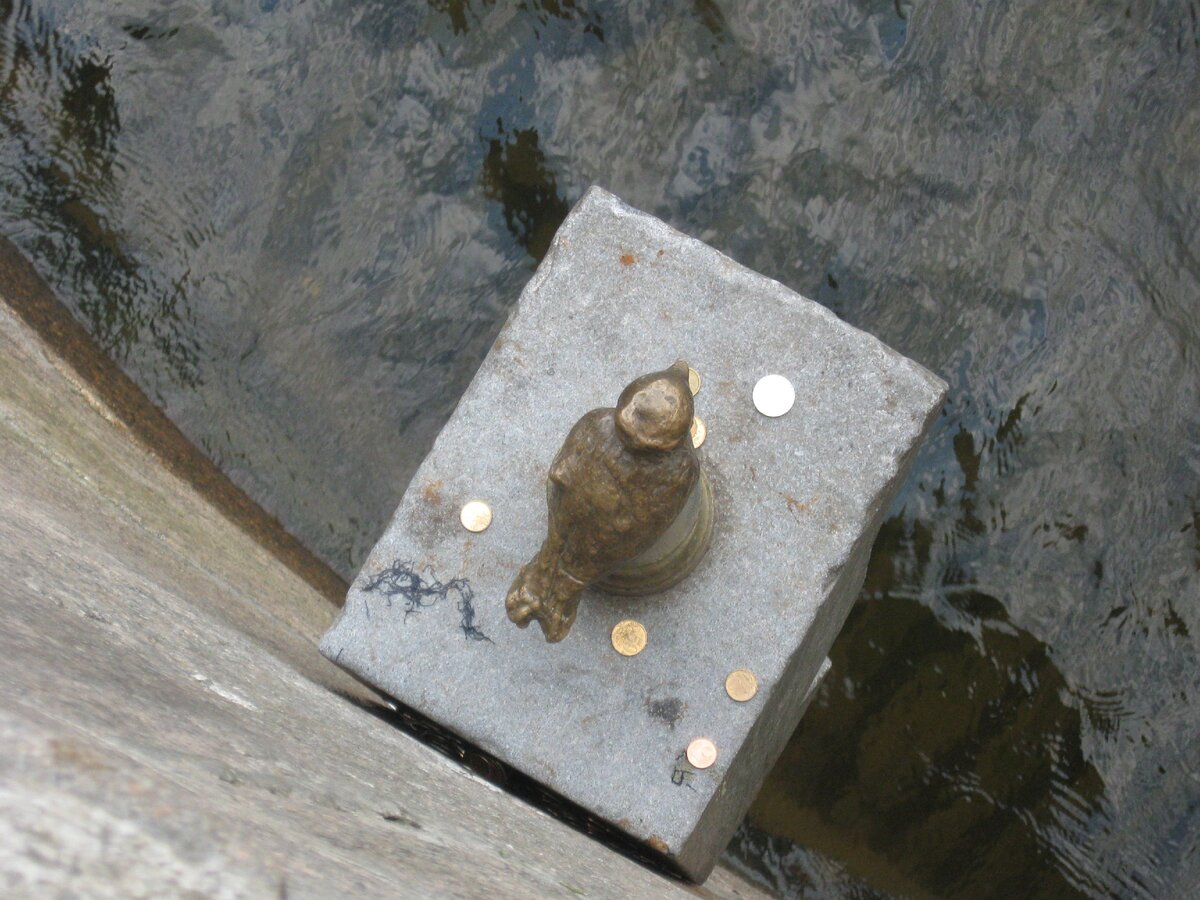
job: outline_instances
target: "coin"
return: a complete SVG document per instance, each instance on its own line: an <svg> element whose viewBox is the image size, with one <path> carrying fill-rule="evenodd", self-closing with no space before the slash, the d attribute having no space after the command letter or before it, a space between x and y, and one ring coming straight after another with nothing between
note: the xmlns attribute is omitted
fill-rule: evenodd
<svg viewBox="0 0 1200 900"><path fill-rule="evenodd" d="M727 676L725 683L725 688L730 698L739 702L744 702L753 698L757 694L758 684L755 675L747 669L736 669Z"/></svg>
<svg viewBox="0 0 1200 900"><path fill-rule="evenodd" d="M703 419L694 415L690 430L693 447L698 449L705 441L707 433L707 429Z"/></svg>
<svg viewBox="0 0 1200 900"><path fill-rule="evenodd" d="M492 511L486 502L474 500L465 504L460 511L460 521L464 528L472 532L481 532L488 528L492 520Z"/></svg>
<svg viewBox="0 0 1200 900"><path fill-rule="evenodd" d="M706 769L713 765L717 757L717 749L712 740L703 737L694 739L687 747L686 755L689 763L697 769Z"/></svg>
<svg viewBox="0 0 1200 900"><path fill-rule="evenodd" d="M778 417L784 415L792 408L795 398L795 391L790 381L781 375L769 374L760 379L754 387L752 396L755 407L762 414L771 417Z"/></svg>
<svg viewBox="0 0 1200 900"><path fill-rule="evenodd" d="M689 367L688 378L688 382L690 391L693 396L697 395L701 388L701 375L693 368Z"/></svg>
<svg viewBox="0 0 1200 900"><path fill-rule="evenodd" d="M615 625L611 633L612 645L617 652L625 656L634 656L640 653L645 648L647 641L647 631L641 623L635 620L622 620Z"/></svg>

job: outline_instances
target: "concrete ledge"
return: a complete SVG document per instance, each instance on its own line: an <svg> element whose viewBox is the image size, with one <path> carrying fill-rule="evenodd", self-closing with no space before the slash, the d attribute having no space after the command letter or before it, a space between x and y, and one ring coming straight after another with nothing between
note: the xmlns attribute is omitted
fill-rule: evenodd
<svg viewBox="0 0 1200 900"><path fill-rule="evenodd" d="M334 692L369 694L315 653L314 642L335 611L317 590L167 469L133 437L107 403L0 302L0 603L0 895L172 896L194 891L205 896L683 896L689 892L493 787ZM753 897L757 892L724 870L708 884L712 896Z"/></svg>

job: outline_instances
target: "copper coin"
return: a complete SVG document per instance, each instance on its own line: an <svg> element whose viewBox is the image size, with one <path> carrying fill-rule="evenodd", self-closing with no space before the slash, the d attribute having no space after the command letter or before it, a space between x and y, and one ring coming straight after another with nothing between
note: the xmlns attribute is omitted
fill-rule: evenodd
<svg viewBox="0 0 1200 900"><path fill-rule="evenodd" d="M616 624L612 630L611 639L614 649L623 656L634 656L642 652L647 643L647 631L641 623L635 620L623 620Z"/></svg>
<svg viewBox="0 0 1200 900"><path fill-rule="evenodd" d="M729 673L725 682L725 688L730 698L739 702L744 702L750 700L756 695L758 688L756 676L750 671L746 669L738 669Z"/></svg>
<svg viewBox="0 0 1200 900"><path fill-rule="evenodd" d="M689 367L688 380L689 388L692 395L694 396L698 394L701 388L701 375L693 368Z"/></svg>
<svg viewBox="0 0 1200 900"><path fill-rule="evenodd" d="M707 433L707 427L703 420L698 416L694 416L691 426L690 431L693 447L698 449L705 441Z"/></svg>
<svg viewBox="0 0 1200 900"><path fill-rule="evenodd" d="M481 532L488 528L492 520L492 512L489 506L484 501L474 500L465 504L460 511L460 521L464 528L472 532Z"/></svg>
<svg viewBox="0 0 1200 900"><path fill-rule="evenodd" d="M703 737L694 739L688 746L686 753L689 764L698 769L707 769L715 763L717 756L717 749L712 740Z"/></svg>

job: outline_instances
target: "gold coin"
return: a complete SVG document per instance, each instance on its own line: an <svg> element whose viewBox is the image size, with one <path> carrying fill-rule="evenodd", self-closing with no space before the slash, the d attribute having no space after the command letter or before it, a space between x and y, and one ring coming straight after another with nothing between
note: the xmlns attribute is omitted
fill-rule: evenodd
<svg viewBox="0 0 1200 900"><path fill-rule="evenodd" d="M694 396L698 394L701 388L701 375L693 368L689 367L688 380L689 388L692 395Z"/></svg>
<svg viewBox="0 0 1200 900"><path fill-rule="evenodd" d="M688 746L686 753L689 764L698 769L706 769L713 765L717 757L717 749L713 741L707 738L695 738Z"/></svg>
<svg viewBox="0 0 1200 900"><path fill-rule="evenodd" d="M691 438L694 448L698 448L704 443L707 433L707 428L703 420L699 416L694 416L691 426L690 431Z"/></svg>
<svg viewBox="0 0 1200 900"><path fill-rule="evenodd" d="M464 528L472 532L481 532L488 528L492 520L492 512L489 506L484 501L474 500L465 504L460 511L460 521Z"/></svg>
<svg viewBox="0 0 1200 900"><path fill-rule="evenodd" d="M747 669L738 669L729 673L725 682L725 688L730 698L739 702L744 702L753 698L757 694L758 684L755 675Z"/></svg>
<svg viewBox="0 0 1200 900"><path fill-rule="evenodd" d="M641 623L634 620L623 620L614 626L611 635L612 645L617 652L625 656L634 656L640 653L645 648L647 641L647 631Z"/></svg>

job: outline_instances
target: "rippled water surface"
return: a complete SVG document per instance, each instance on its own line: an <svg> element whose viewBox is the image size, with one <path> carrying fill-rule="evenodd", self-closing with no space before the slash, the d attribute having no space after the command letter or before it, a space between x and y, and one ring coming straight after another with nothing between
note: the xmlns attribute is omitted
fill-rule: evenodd
<svg viewBox="0 0 1200 900"><path fill-rule="evenodd" d="M729 852L733 863L793 895L932 895L965 897L1188 896L1200 881L1200 372L1200 9L1196 0L952 0L426 1L54 0L0 5L0 230L20 246L89 330L228 473L345 576L354 573L572 203L594 182L824 304L947 378L951 399L880 536L863 593L832 653L833 669Z"/></svg>

